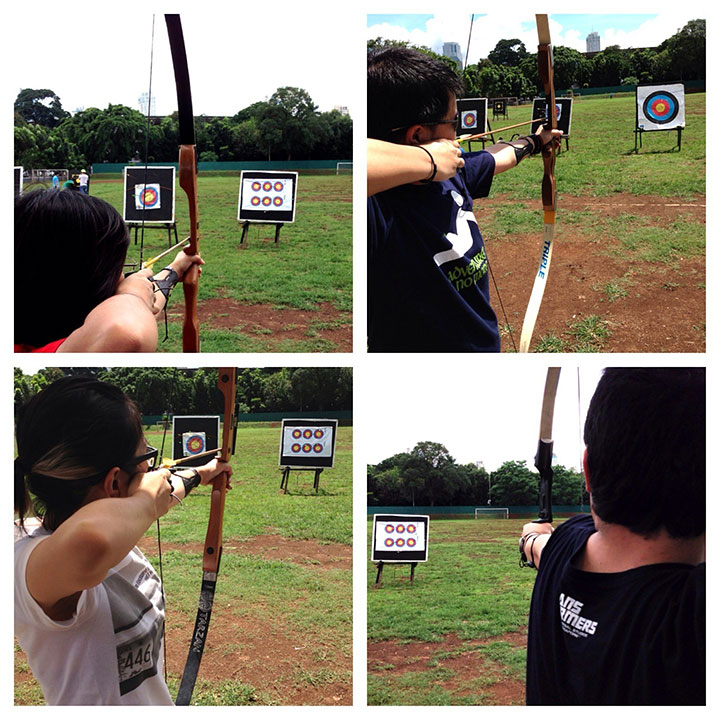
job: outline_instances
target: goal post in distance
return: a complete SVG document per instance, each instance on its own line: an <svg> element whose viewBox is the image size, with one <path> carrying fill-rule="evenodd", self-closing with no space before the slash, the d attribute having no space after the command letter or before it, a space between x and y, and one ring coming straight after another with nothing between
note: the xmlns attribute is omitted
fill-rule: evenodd
<svg viewBox="0 0 720 720"><path fill-rule="evenodd" d="M496 518L509 519L509 508L495 507L489 508L486 507L482 508L474 508L474 515L475 519L483 518L487 517L492 518Z"/></svg>

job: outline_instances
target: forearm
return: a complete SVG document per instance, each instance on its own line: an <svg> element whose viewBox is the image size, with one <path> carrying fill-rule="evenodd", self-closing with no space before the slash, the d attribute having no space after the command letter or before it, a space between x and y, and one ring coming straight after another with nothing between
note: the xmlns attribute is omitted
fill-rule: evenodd
<svg viewBox="0 0 720 720"><path fill-rule="evenodd" d="M367 145L367 192L368 196L402 185L421 181L430 178L433 173L433 161L427 152L418 146L396 144L368 138Z"/></svg>

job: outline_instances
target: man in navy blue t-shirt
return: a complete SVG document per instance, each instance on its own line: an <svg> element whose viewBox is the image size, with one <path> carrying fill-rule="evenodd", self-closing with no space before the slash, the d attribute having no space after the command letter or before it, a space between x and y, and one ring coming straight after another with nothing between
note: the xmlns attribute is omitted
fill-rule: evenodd
<svg viewBox="0 0 720 720"><path fill-rule="evenodd" d="M551 524L526 523L520 547L538 571L531 603L528 639L526 703L538 705L705 705L705 372L704 368L607 368L595 392L586 418L584 468L592 515L573 516L552 532Z"/></svg>
<svg viewBox="0 0 720 720"><path fill-rule="evenodd" d="M514 167L526 156L537 153L562 132L542 129L535 135L493 145L485 151L462 154L455 136L458 97L464 92L460 79L447 65L421 52L401 47L388 47L368 54L368 320L368 350L386 352L498 352L500 345L496 316L489 302L488 264L483 241L472 210L474 199L488 196L494 175Z"/></svg>

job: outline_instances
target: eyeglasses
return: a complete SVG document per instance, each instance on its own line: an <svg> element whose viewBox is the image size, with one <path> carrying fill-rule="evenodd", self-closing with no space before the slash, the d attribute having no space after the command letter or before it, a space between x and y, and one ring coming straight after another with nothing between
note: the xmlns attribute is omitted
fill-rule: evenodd
<svg viewBox="0 0 720 720"><path fill-rule="evenodd" d="M412 123L426 126L436 126L446 124L450 124L456 127L459 117L458 113L451 119L432 122L424 122ZM395 132L401 130L411 127L411 125L406 125L398 127L392 129L391 132Z"/></svg>
<svg viewBox="0 0 720 720"><path fill-rule="evenodd" d="M158 449L146 444L146 452L129 460L123 469L130 469L134 470L137 466L146 461L147 461L149 469L152 469L156 464L158 456Z"/></svg>

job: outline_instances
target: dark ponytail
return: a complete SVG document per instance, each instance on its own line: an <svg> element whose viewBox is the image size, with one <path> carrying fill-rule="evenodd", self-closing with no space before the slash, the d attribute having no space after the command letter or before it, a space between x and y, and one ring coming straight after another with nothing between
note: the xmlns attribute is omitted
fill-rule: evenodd
<svg viewBox="0 0 720 720"><path fill-rule="evenodd" d="M31 511L42 518L43 527L52 532L84 503L91 486L101 481L112 467L121 466L134 456L142 436L142 419L137 407L115 386L89 378L65 377L53 383L29 400L17 413L16 434L18 455L15 461L14 484L15 508L21 527Z"/></svg>

